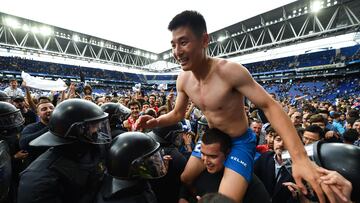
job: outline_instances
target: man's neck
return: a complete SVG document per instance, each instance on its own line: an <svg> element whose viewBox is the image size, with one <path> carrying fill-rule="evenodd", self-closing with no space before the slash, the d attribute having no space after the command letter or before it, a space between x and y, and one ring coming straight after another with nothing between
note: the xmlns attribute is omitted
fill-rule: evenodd
<svg viewBox="0 0 360 203"><path fill-rule="evenodd" d="M43 124L47 126L48 125L48 121L46 121L42 119L39 121Z"/></svg>
<svg viewBox="0 0 360 203"><path fill-rule="evenodd" d="M211 71L213 59L209 57L205 57L193 71L192 69L192 72L195 77L198 81L202 81L206 80L206 79L210 72Z"/></svg>
<svg viewBox="0 0 360 203"><path fill-rule="evenodd" d="M276 153L275 158L279 165L282 165L283 161L281 155L282 154L277 154Z"/></svg>

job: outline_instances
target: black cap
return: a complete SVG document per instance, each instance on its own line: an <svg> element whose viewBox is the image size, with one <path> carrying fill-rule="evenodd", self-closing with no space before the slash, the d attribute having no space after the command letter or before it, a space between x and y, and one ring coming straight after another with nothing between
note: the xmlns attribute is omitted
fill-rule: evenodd
<svg viewBox="0 0 360 203"><path fill-rule="evenodd" d="M19 95L17 96L12 100L15 102L21 102L25 101L24 97Z"/></svg>

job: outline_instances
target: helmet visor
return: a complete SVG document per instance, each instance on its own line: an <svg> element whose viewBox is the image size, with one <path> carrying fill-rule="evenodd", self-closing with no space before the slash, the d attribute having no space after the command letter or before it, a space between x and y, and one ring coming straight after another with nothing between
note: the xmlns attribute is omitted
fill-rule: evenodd
<svg viewBox="0 0 360 203"><path fill-rule="evenodd" d="M182 142L182 135L184 131L182 130L177 130L169 132L165 137L165 141L166 139L169 143L170 142L177 147L181 146Z"/></svg>
<svg viewBox="0 0 360 203"><path fill-rule="evenodd" d="M83 128L83 134L79 136L79 140L93 144L106 144L111 142L111 133L108 119L104 119L102 120L92 121L88 121L81 124L80 123L82 130Z"/></svg>
<svg viewBox="0 0 360 203"><path fill-rule="evenodd" d="M133 161L129 171L129 177L133 178L136 177L144 179L153 179L163 177L167 172L167 167L166 167L161 153L160 150L159 150L149 156L139 158Z"/></svg>
<svg viewBox="0 0 360 203"><path fill-rule="evenodd" d="M16 112L10 114L4 115L0 117L0 128L4 129L8 129L21 126L24 122L25 121L20 111L16 111Z"/></svg>

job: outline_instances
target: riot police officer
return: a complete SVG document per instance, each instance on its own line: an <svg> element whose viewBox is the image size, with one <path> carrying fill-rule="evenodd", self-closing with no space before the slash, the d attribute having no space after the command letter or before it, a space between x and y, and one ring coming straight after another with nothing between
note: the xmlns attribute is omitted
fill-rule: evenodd
<svg viewBox="0 0 360 203"><path fill-rule="evenodd" d="M160 144L144 133L138 132L126 132L115 137L110 146L107 156L106 167L107 165L107 172L100 190L97 196L97 202L100 203L106 202L127 203L156 203L156 197L152 190L150 185L147 180L162 177L166 174L167 168L160 152Z"/></svg>
<svg viewBox="0 0 360 203"><path fill-rule="evenodd" d="M124 121L130 116L131 112L131 110L123 105L118 103L109 102L102 105L101 104L101 109L105 112L109 114L108 116L110 124L111 132L112 137L114 138L115 136L128 131L127 130L127 129L123 127L123 121Z"/></svg>
<svg viewBox="0 0 360 203"><path fill-rule="evenodd" d="M103 169L100 146L111 142L110 130L107 115L100 107L89 101L78 99L70 99L61 103L54 109L48 125L49 131L30 142L30 146L53 146L36 159L21 175L18 193L18 203L39 202L47 202L52 203L57 202L72 203L90 202L94 199L103 175Z"/></svg>
<svg viewBox="0 0 360 203"><path fill-rule="evenodd" d="M161 147L165 154L171 156L171 160L169 162L168 172L163 178L151 180L150 183L157 197L159 203L173 203L178 202L179 196L179 192L181 185L180 176L184 169L186 164L187 160L182 153L178 151L178 148L182 142L182 134L184 131L180 122L170 126L155 128L147 134L160 143Z"/></svg>
<svg viewBox="0 0 360 203"><path fill-rule="evenodd" d="M22 160L27 157L27 153L19 149L19 134L21 131L23 126L24 120L19 109L7 102L0 101L0 202L8 201L9 202L16 201L16 191L18 179L18 175L22 168ZM8 194L10 190L10 196Z"/></svg>

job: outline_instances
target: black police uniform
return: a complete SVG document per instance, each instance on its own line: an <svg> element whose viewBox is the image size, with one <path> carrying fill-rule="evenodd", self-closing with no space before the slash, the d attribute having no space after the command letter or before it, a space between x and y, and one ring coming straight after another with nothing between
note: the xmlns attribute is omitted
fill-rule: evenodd
<svg viewBox="0 0 360 203"><path fill-rule="evenodd" d="M181 132L183 132L181 122L173 125L164 127L160 127L153 129L153 131L148 133L148 135L155 139L158 143L159 142L164 154L166 155L170 155L172 159L169 162L168 172L163 178L159 179L150 180L150 183L157 197L159 203L173 203L178 202L179 193L181 186L181 182L180 177L186 165L187 160L182 153L178 151L178 146L181 142Z"/></svg>
<svg viewBox="0 0 360 203"><path fill-rule="evenodd" d="M156 203L157 201L156 197L150 186L148 182L144 180L134 180L130 181L115 179L109 175L105 175L103 186L97 196L96 201L98 203Z"/></svg>
<svg viewBox="0 0 360 203"><path fill-rule="evenodd" d="M107 171L106 176L97 195L97 203L113 202L136 203L156 203L157 199L147 179L160 178L166 174L166 168L160 152L160 144L158 143L149 136L140 132L126 132L115 137L110 146L106 157L107 157L106 165Z"/></svg>
<svg viewBox="0 0 360 203"><path fill-rule="evenodd" d="M94 201L103 176L104 167L102 163L102 156L101 151L103 145L107 144L111 141L110 130L106 113L103 112L100 107L89 101L78 99L71 99L61 103L54 109L48 125L49 131L30 142L30 146L41 147L45 146L52 147L36 159L21 175L18 192L18 203L44 202L55 203L61 202L68 203L82 203Z"/></svg>
<svg viewBox="0 0 360 203"><path fill-rule="evenodd" d="M21 177L19 185L18 196L18 203L29 203L33 202L40 203L56 203L60 202L69 203L81 203L90 202L94 199L103 174L103 167L101 166L99 150L94 146L88 145L86 150L84 147L84 142L79 145L74 144L51 148L35 160L26 170L21 173ZM81 148L84 152L79 152ZM78 152L74 152L75 148Z"/></svg>

